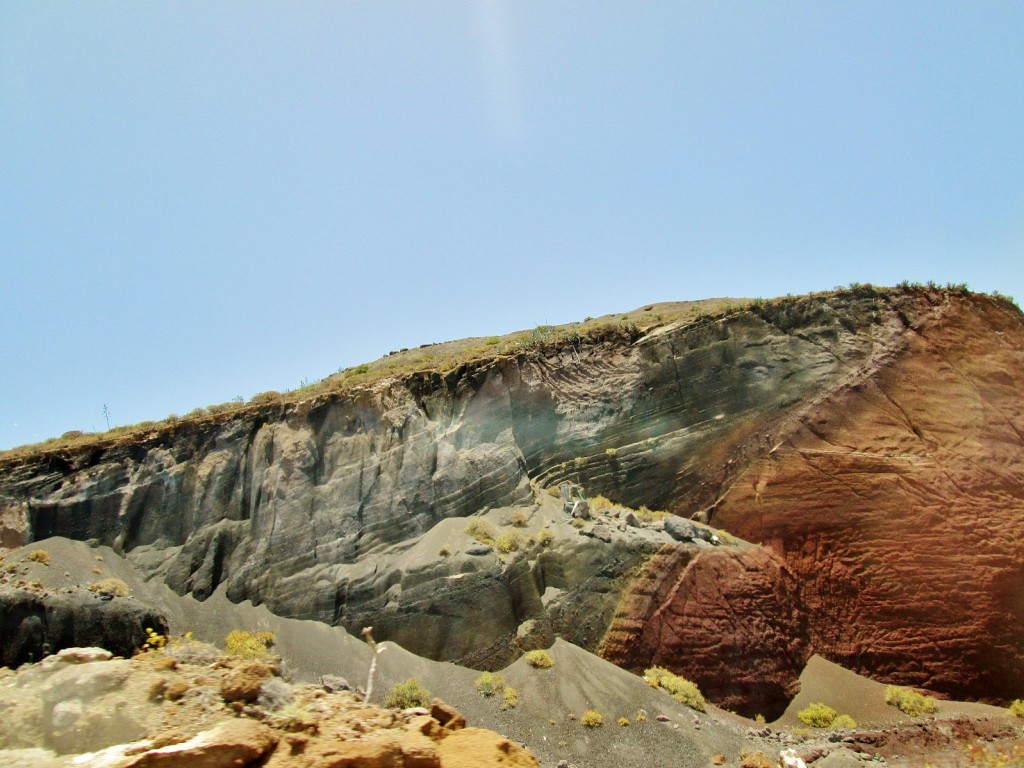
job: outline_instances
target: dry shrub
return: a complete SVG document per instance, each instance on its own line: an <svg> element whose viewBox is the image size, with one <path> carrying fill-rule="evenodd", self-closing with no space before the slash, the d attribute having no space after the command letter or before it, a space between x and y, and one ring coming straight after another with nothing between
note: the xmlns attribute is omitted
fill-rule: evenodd
<svg viewBox="0 0 1024 768"><path fill-rule="evenodd" d="M467 535L480 542L489 545L494 545L496 530L486 519L480 518L473 518L467 524L464 531Z"/></svg>
<svg viewBox="0 0 1024 768"><path fill-rule="evenodd" d="M529 665L535 668L542 669L547 669L554 666L554 661L549 652L542 649L537 649L527 652L525 655L526 660Z"/></svg>
<svg viewBox="0 0 1024 768"><path fill-rule="evenodd" d="M934 714L937 708L934 698L916 692L910 689L892 685L886 687L885 696L885 703L896 707L909 716L915 717L925 714Z"/></svg>
<svg viewBox="0 0 1024 768"><path fill-rule="evenodd" d="M706 711L706 704L704 698L696 684L661 667L656 666L646 669L643 676L652 687L659 687L665 690L676 700L695 710L702 712Z"/></svg>
<svg viewBox="0 0 1024 768"><path fill-rule="evenodd" d="M555 540L555 533L549 528L546 527L539 530L536 535L536 541L542 546L548 546Z"/></svg>
<svg viewBox="0 0 1024 768"><path fill-rule="evenodd" d="M505 682L502 675L486 671L485 670L476 680L474 684L478 691L486 697L489 697L505 687Z"/></svg>
<svg viewBox="0 0 1024 768"><path fill-rule="evenodd" d="M428 707L430 703L430 695L415 678L410 678L405 681L397 684L389 691L385 698L384 707L391 709L406 709L414 707Z"/></svg>
<svg viewBox="0 0 1024 768"><path fill-rule="evenodd" d="M521 539L519 535L516 531L510 531L500 535L494 542L494 546L502 553L508 553L518 551L521 544Z"/></svg>
<svg viewBox="0 0 1024 768"><path fill-rule="evenodd" d="M517 690L512 687L504 687L502 694L503 700L502 709L511 709L517 706L519 702L519 698Z"/></svg>
<svg viewBox="0 0 1024 768"><path fill-rule="evenodd" d="M92 592L107 598L124 597L129 594L129 587L124 581L116 578L107 578L88 585L87 589Z"/></svg>
<svg viewBox="0 0 1024 768"><path fill-rule="evenodd" d="M247 659L265 659L271 656L269 648L273 646L275 639L272 632L254 632L246 630L233 630L225 637L225 646L227 653Z"/></svg>
<svg viewBox="0 0 1024 768"><path fill-rule="evenodd" d="M28 561L38 563L45 565L50 565L50 557L47 551L43 549L37 549L30 552L27 558Z"/></svg>
<svg viewBox="0 0 1024 768"><path fill-rule="evenodd" d="M603 725L603 718L601 714L595 710L591 709L587 709L580 718L580 722L586 727L591 728L596 728Z"/></svg>

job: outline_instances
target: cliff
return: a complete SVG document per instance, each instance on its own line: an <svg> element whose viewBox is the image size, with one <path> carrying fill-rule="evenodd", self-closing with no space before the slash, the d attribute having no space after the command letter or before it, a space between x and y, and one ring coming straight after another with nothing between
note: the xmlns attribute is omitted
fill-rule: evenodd
<svg viewBox="0 0 1024 768"><path fill-rule="evenodd" d="M928 685L936 691L998 700L1021 688L1024 554L1024 321L1006 300L956 291L858 289L737 306L707 316L692 312L600 329L562 329L519 349L333 392L170 425L138 438L0 458L0 519L5 547L57 535L111 546L149 576L203 599L221 586L232 600L260 601L279 614L358 628L365 622L423 655L491 667L557 633L630 666L661 662L710 683L732 664L742 671L721 695L740 708L782 708L812 651L882 679ZM544 491L567 479L634 509L644 505L708 522L764 547L736 544L721 548L672 536L659 524L629 525L618 511L577 529ZM508 551L465 535L466 519L486 515L498 534L514 533L516 509L527 518L520 544ZM556 534L548 546L526 539L546 526Z"/></svg>

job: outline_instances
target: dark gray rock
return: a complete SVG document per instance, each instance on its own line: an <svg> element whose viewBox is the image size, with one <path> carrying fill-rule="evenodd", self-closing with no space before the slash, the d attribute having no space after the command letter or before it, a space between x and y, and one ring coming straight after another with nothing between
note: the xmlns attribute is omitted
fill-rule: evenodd
<svg viewBox="0 0 1024 768"><path fill-rule="evenodd" d="M96 646L119 656L129 656L146 642L146 627L163 634L169 630L166 619L155 610L128 596L103 601L91 593L83 591L70 594L40 594L26 590L13 589L0 592L0 666L14 667L37 661L64 648Z"/></svg>

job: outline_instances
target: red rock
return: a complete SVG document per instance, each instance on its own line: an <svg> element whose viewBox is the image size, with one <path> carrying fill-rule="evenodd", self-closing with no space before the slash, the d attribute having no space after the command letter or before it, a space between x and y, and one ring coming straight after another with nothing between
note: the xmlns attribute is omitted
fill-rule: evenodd
<svg viewBox="0 0 1024 768"><path fill-rule="evenodd" d="M800 600L807 612L812 650L850 669L886 682L921 686L953 696L1005 702L1024 691L1024 477L1024 324L1020 314L1002 304L978 298L950 302L923 316L905 335L903 346L833 394L803 409L800 420L777 439L777 446L739 474L715 512L713 524L773 548L798 578Z"/></svg>
<svg viewBox="0 0 1024 768"><path fill-rule="evenodd" d="M798 678L808 657L794 577L780 560L764 549L749 546L708 548L669 544L648 561L627 592L600 649L601 656L637 672L654 665L665 667L695 682L708 699L728 708L771 716L781 713L799 686Z"/></svg>

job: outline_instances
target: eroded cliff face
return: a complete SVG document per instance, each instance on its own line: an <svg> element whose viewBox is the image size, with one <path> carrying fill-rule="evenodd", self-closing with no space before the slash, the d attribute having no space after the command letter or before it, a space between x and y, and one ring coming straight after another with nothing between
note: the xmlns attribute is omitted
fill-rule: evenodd
<svg viewBox="0 0 1024 768"><path fill-rule="evenodd" d="M1000 305L971 300L923 314L906 332L904 350L868 377L808 407L792 431L741 473L714 512L715 523L751 540L766 543L795 573L815 650L846 667L895 683L921 685L946 694L1003 700L1018 697L1024 688L1024 341L1020 315Z"/></svg>
<svg viewBox="0 0 1024 768"><path fill-rule="evenodd" d="M641 331L626 328L537 348L290 405L252 408L227 420L190 423L138 444L0 462L0 531L7 546L55 535L110 544L148 574L201 599L223 585L231 599L264 602L278 614L359 627L371 622L412 650L432 657L496 663L515 638L562 635L590 649L605 641L606 654L633 668L653 663L685 671L738 707L775 706L791 693L796 666L813 651L871 675L971 696L1002 696L1021 681L1024 435L1024 324L1015 308L1000 299L944 292L867 290L758 303L714 317L692 317ZM488 510L517 507L536 513L539 491L569 479L619 502L699 517L772 550L727 548L712 554L627 531L563 540L549 551L480 560L473 556L408 558L447 525ZM743 667L733 686L721 683L727 666Z"/></svg>

